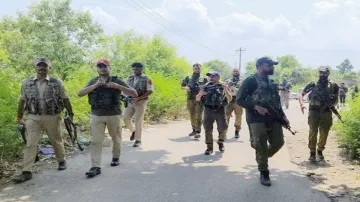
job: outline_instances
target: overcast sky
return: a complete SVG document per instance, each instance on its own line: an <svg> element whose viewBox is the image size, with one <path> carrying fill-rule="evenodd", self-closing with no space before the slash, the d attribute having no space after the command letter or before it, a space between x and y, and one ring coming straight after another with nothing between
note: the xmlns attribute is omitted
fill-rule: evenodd
<svg viewBox="0 0 360 202"><path fill-rule="evenodd" d="M360 71L360 0L319 0L229 0L225 1L219 0L73 0L72 5L74 9L89 10L93 15L95 20L102 24L106 33L112 33L129 29L134 29L143 34L151 36L156 33L160 34L167 38L169 42L177 46L180 54L186 57L192 62L203 62L215 58L219 58L226 61L231 65L238 65L238 54L234 51L240 47L246 48L242 58L242 67L247 62L264 55L270 55L275 57L287 54L292 54L297 56L301 63L307 66L330 65L334 67L346 58L350 59L356 69ZM0 16L9 15L15 15L17 11L23 10L34 0L14 0L1 3ZM160 25L165 22L146 12L156 12L172 24ZM156 20L154 20L143 14L143 12ZM190 38L193 42L186 39Z"/></svg>

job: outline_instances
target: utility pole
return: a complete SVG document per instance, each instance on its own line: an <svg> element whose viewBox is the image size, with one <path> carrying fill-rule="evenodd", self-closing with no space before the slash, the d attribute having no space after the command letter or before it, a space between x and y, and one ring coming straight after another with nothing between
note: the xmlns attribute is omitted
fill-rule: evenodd
<svg viewBox="0 0 360 202"><path fill-rule="evenodd" d="M237 50L235 51L238 52L239 52L239 73L241 76L241 63L242 51L246 51L247 50L241 48L241 47Z"/></svg>

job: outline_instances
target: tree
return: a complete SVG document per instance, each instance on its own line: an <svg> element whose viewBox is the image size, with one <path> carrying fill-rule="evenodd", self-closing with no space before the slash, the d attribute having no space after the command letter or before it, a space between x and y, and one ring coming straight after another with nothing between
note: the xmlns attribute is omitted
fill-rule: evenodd
<svg viewBox="0 0 360 202"><path fill-rule="evenodd" d="M300 63L296 58L295 56L291 55L287 55L279 57L278 56L277 60L279 63L280 64L276 67L279 67L283 69L287 68L292 69L298 68L301 67Z"/></svg>
<svg viewBox="0 0 360 202"><path fill-rule="evenodd" d="M347 71L351 71L354 67L352 66L350 60L348 59L346 59L339 65L335 67L340 70L338 71L342 74L343 74Z"/></svg>
<svg viewBox="0 0 360 202"><path fill-rule="evenodd" d="M220 74L223 79L227 79L232 77L232 68L228 63L223 61L219 59L215 59L207 62L203 63L203 66L208 68L212 71L216 71L220 73Z"/></svg>

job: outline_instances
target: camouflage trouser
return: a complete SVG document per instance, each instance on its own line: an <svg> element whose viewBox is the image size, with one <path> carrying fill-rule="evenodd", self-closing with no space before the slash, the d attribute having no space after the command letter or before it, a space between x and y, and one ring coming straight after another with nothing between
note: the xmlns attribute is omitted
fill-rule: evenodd
<svg viewBox="0 0 360 202"><path fill-rule="evenodd" d="M258 123L250 123L249 126L251 146L256 150L256 160L258 164L258 171L268 171L268 158L272 156L279 151L284 144L284 140L283 131L281 124L277 122L272 123L274 124ZM268 144L269 141L269 146Z"/></svg>
<svg viewBox="0 0 360 202"><path fill-rule="evenodd" d="M201 132L202 118L203 108L203 106L202 102L199 102L195 100L187 100L187 107L188 111L189 111L192 128L197 132Z"/></svg>
<svg viewBox="0 0 360 202"><path fill-rule="evenodd" d="M218 140L218 142L222 143L225 139L228 126L225 115L225 110L224 108L216 109L212 109L205 107L204 114L204 120L205 138L205 142L208 146L212 146L213 144L213 126L215 121L216 121L218 133L219 133Z"/></svg>
<svg viewBox="0 0 360 202"><path fill-rule="evenodd" d="M330 111L323 114L317 113L319 112L309 111L308 123L310 128L309 133L309 142L308 146L311 152L315 152L316 150L316 143L319 151L323 151L325 148L326 143L329 132L332 125L332 112ZM320 133L319 141L317 145L317 140L318 129Z"/></svg>
<svg viewBox="0 0 360 202"><path fill-rule="evenodd" d="M240 130L241 129L242 117L243 112L243 108L237 104L234 100L234 99L236 100L237 99L233 97L233 101L229 103L230 104L226 106L226 114L227 122L229 123L230 118L233 111L234 111L235 117L235 121L234 125L236 130Z"/></svg>

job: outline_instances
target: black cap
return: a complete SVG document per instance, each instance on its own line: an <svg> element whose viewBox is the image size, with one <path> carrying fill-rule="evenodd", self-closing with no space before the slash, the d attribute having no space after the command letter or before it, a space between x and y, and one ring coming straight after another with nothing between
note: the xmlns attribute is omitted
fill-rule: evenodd
<svg viewBox="0 0 360 202"><path fill-rule="evenodd" d="M196 63L192 65L194 66L193 67L197 66L201 67L201 64L197 63Z"/></svg>
<svg viewBox="0 0 360 202"><path fill-rule="evenodd" d="M266 63L266 64L273 65L278 65L278 62L272 60L268 57L261 57L263 58L259 58L256 63L256 67L257 67Z"/></svg>

